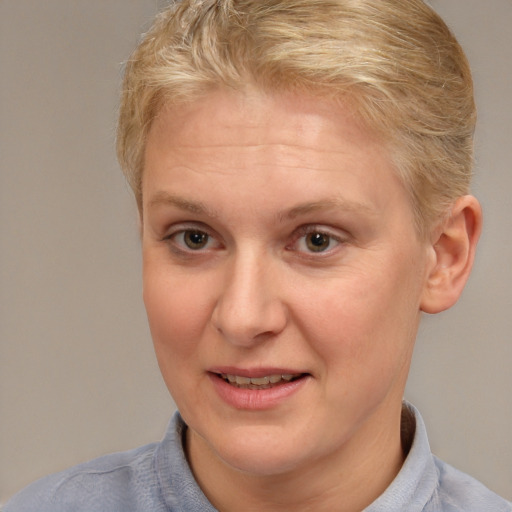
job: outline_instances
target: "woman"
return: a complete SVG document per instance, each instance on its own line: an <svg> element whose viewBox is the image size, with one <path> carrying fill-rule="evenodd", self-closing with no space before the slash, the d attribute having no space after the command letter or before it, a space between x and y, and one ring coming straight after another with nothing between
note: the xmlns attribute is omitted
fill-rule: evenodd
<svg viewBox="0 0 512 512"><path fill-rule="evenodd" d="M421 312L440 313L456 302L469 275L481 226L480 204L469 193L475 116L470 73L463 52L443 22L420 1L252 1L182 1L163 13L141 43L127 66L119 124L118 156L140 207L144 269L144 298L158 361L165 381L179 409L163 442L131 452L108 456L36 483L11 501L5 510L262 510L369 511L510 510L510 504L431 455L420 414L402 398Z"/></svg>

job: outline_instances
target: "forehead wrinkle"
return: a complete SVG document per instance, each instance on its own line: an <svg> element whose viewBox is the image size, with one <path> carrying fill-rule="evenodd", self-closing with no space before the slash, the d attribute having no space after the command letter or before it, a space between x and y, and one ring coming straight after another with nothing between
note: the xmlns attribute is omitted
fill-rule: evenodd
<svg viewBox="0 0 512 512"><path fill-rule="evenodd" d="M291 158L297 159L301 162L315 162L308 166L315 170L322 161L326 167L335 163L338 167L339 163L338 158L345 158L348 151L337 148L327 147L322 147L312 144L308 145L304 144L288 142L269 142L253 143L245 142L238 144L219 143L217 144L194 143L188 144L181 143L174 145L166 145L170 148L183 151L185 158L190 151L195 155L199 154L210 159L212 155L209 151L219 151L217 156L223 158L224 154L231 155L231 151L244 151L240 155L252 157L257 157L261 156L266 157L270 155L278 160L279 164L292 167L293 161L288 166L284 160ZM361 156L368 154L370 148L366 147L361 152ZM216 156L214 152L212 156Z"/></svg>
<svg viewBox="0 0 512 512"><path fill-rule="evenodd" d="M153 196L148 203L148 209L162 205L172 206L191 213L206 215L215 219L218 216L216 212L202 202L190 200L164 191L160 191L153 195Z"/></svg>
<svg viewBox="0 0 512 512"><path fill-rule="evenodd" d="M196 165L197 169L188 164L181 163L178 167L194 172L212 171L223 174L232 174L234 170L239 170L251 166L255 169L260 168L273 168L277 165L282 168L310 171L333 172L333 165L336 165L336 172L339 168L339 162L331 159L346 155L345 151L334 149L315 148L298 144L265 143L259 144L239 144L239 145L221 144L216 145L212 144L207 145L203 144L199 146L195 144L168 146L186 152L183 156L187 158L187 152L192 151L195 157L200 155L208 160ZM219 155L211 154L209 150L223 150L232 158L231 151L239 149L246 150L250 156L260 156L267 157L273 149L282 150L276 154L273 161L263 161L256 159L248 163L243 160L235 164L233 159L217 161ZM327 159L317 159L318 154L326 155ZM302 154L294 153L297 149L308 153ZM220 158L224 159L224 154L220 154Z"/></svg>
<svg viewBox="0 0 512 512"><path fill-rule="evenodd" d="M229 149L237 149L241 147L253 150L266 150L270 148L283 149L293 149L308 150L320 153L328 153L344 155L346 151L334 148L326 147L320 147L314 144L296 143L288 141L280 142L242 142L238 144L220 142L216 143L186 143L179 140L177 142L166 143L166 148L179 149L191 149L195 151L222 148Z"/></svg>

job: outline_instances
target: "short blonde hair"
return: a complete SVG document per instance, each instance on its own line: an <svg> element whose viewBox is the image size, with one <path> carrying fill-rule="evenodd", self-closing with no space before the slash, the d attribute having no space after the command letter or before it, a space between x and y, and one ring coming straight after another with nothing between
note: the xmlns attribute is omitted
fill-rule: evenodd
<svg viewBox="0 0 512 512"><path fill-rule="evenodd" d="M396 169L410 195L419 232L425 235L430 226L445 213L456 198L468 194L473 162L473 136L476 117L470 68L461 47L440 17L421 0L183 0L174 2L160 14L127 63L121 99L117 145L119 161L140 207L143 192L141 187L146 139L153 120L162 107L193 101L213 89L223 87L243 89L249 82L265 90L303 92L349 103L368 127L379 132L391 150Z"/></svg>

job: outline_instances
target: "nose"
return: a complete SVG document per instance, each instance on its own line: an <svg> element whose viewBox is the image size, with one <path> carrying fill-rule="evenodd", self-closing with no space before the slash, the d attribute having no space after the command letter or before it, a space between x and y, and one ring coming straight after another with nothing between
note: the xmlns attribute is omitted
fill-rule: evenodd
<svg viewBox="0 0 512 512"><path fill-rule="evenodd" d="M234 256L232 261L225 267L219 295L212 314L212 322L216 330L221 333L225 340L235 345L248 347L276 336L285 328L287 321L287 313L285 305L280 294L280 280L278 275L278 269L264 258L255 254Z"/></svg>

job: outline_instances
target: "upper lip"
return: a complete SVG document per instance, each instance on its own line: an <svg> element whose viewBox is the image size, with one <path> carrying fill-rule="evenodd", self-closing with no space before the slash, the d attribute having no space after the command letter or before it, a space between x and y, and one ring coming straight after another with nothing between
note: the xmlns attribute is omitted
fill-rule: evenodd
<svg viewBox="0 0 512 512"><path fill-rule="evenodd" d="M229 366L220 366L207 370L211 373L232 375L251 378L251 377L258 378L273 375L299 375L307 373L303 371L285 367L268 367L246 368L241 368Z"/></svg>

